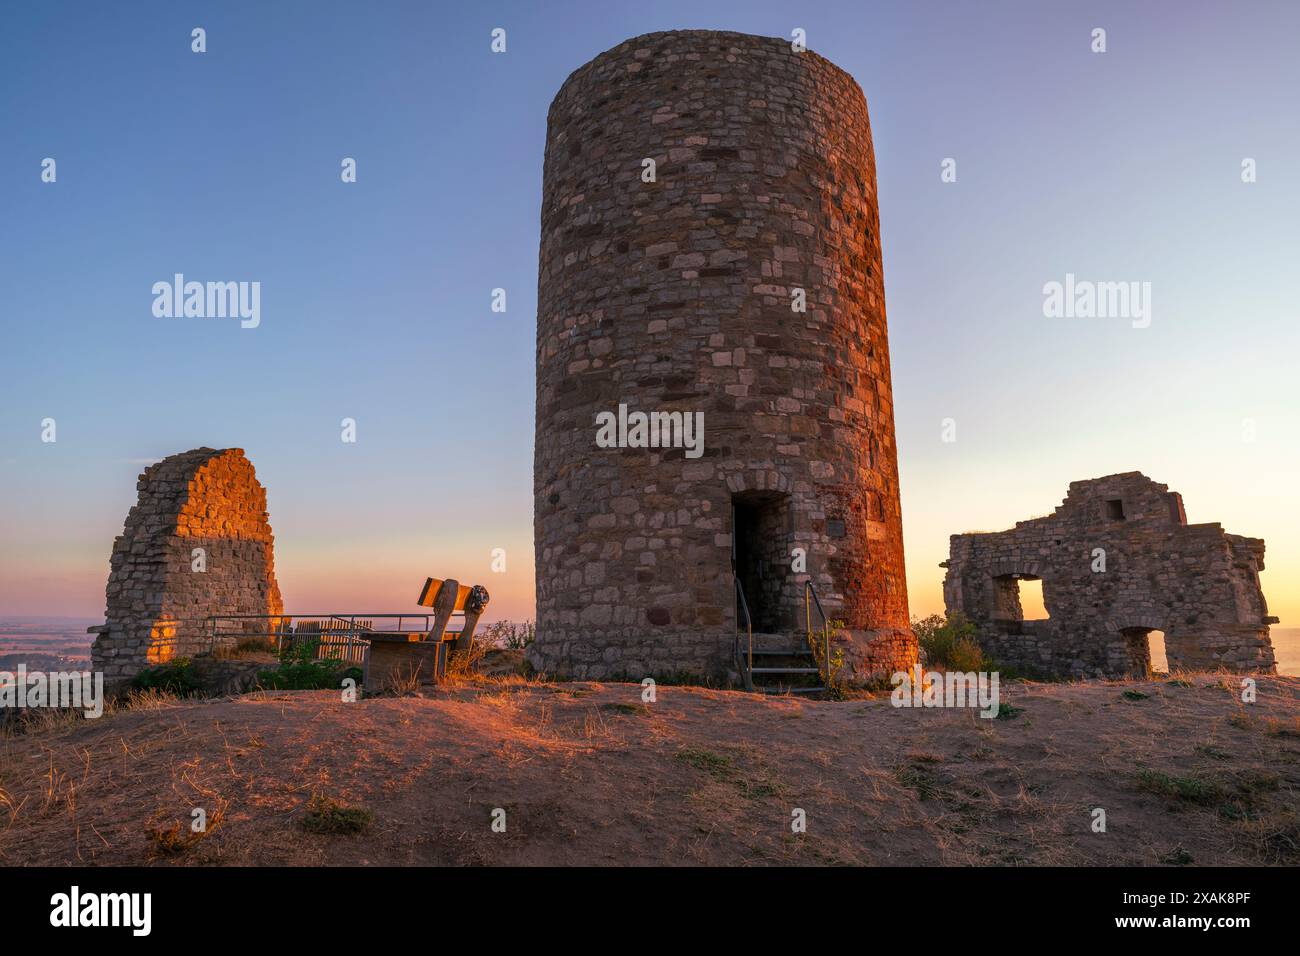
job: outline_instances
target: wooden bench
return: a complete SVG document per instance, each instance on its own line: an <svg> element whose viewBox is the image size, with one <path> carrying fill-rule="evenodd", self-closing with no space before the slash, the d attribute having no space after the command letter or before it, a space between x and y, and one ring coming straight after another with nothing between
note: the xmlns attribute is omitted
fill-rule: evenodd
<svg viewBox="0 0 1300 956"><path fill-rule="evenodd" d="M433 608L432 626L427 634L375 632L366 635L369 645L366 652L364 687L367 692L377 692L393 686L411 683L437 683L444 678L451 650L467 651L470 647L477 623L490 598L486 589L481 586L465 586L453 579L427 578L418 599L419 606ZM460 630L449 629L452 615L462 613L463 621Z"/></svg>

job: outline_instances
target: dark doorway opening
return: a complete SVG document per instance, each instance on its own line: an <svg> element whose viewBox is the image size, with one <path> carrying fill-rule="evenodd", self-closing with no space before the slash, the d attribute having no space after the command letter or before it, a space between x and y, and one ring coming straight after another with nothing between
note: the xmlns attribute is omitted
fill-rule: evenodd
<svg viewBox="0 0 1300 956"><path fill-rule="evenodd" d="M746 492L732 496L732 517L733 569L740 582L756 632L775 633L790 623L782 612L782 593L789 576L788 495L780 493ZM738 613L738 622L744 627L743 614Z"/></svg>
<svg viewBox="0 0 1300 956"><path fill-rule="evenodd" d="M1130 676L1140 679L1146 679L1159 672L1169 673L1164 631L1142 627L1130 627L1121 630L1129 663Z"/></svg>

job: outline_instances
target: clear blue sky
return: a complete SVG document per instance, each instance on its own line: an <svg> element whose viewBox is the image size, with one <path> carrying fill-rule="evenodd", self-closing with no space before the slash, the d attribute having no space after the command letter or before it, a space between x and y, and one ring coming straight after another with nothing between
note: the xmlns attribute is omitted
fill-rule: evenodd
<svg viewBox="0 0 1300 956"><path fill-rule="evenodd" d="M1184 493L1190 518L1269 540L1265 589L1278 613L1300 612L1296 361L1300 236L1300 4L1278 3L611 3L227 3L29 3L0 12L0 272L5 304L0 352L0 612L94 614L101 610L109 549L131 502L141 462L200 445L245 447L269 491L281 583L291 608L408 609L426 572L485 580L505 617L530 614L534 319L542 156L548 103L570 71L631 35L671 28L722 28L783 37L802 26L810 46L854 75L868 95L877 159L910 585L915 613L934 611L949 532L1002 527L1058 504L1070 480L1136 468ZM1091 279L1152 282L1153 326L1139 331L1123 320L1045 319L1041 286L1069 272ZM262 325L153 317L151 285L178 272L194 279L261 281ZM507 547L508 573L493 581L487 567L492 547ZM358 420L358 443L339 442L341 418ZM340 183L342 157L357 158L358 183ZM491 28L507 29L507 54L489 52ZM491 288L507 289L508 312L489 311ZM1240 182L1242 158L1257 159L1259 182ZM57 159L58 183L40 182L42 158ZM944 157L958 160L958 182L939 182ZM1107 29L1107 53L1089 51L1092 28ZM206 28L208 53L190 52L193 27ZM940 421L957 419L958 442L940 442ZM41 419L57 420L58 442L40 442ZM1255 421L1256 441L1241 440L1246 418Z"/></svg>

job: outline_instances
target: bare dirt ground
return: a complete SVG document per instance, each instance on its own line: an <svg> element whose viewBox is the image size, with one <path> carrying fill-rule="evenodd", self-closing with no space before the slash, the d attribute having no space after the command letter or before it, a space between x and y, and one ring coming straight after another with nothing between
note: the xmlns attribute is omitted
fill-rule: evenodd
<svg viewBox="0 0 1300 956"><path fill-rule="evenodd" d="M1022 710L1008 719L982 719L972 711L897 709L885 693L869 699L819 702L688 687L658 687L656 703L642 703L639 684L527 682L519 678L476 679L410 696L342 703L337 692L266 692L215 701L158 701L116 711L98 720L53 721L45 728L0 740L0 865L713 864L1015 865L1020 864L1294 864L1300 861L1300 678L1260 678L1258 702L1241 704L1237 677L1184 674L1184 681L1003 684L1002 701ZM374 814L360 834L318 833L303 826L313 796ZM189 832L193 808L207 811L208 833ZM791 832L795 809L806 811L806 833ZM504 808L506 832L492 832L492 813ZM1093 832L1095 807L1105 809L1106 832Z"/></svg>

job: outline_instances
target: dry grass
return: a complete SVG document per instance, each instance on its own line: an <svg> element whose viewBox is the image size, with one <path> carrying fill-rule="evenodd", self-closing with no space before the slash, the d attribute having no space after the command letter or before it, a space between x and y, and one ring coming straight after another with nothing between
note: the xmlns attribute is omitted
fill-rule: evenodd
<svg viewBox="0 0 1300 956"><path fill-rule="evenodd" d="M453 648L450 652L447 667L447 677L452 680L463 680L475 676L489 654L498 649L491 640L482 636L477 636L471 639L469 648L457 650Z"/></svg>
<svg viewBox="0 0 1300 956"><path fill-rule="evenodd" d="M212 649L211 656L218 660L261 659L272 661L278 660L278 646L274 639L266 637L246 637L235 643L221 643Z"/></svg>
<svg viewBox="0 0 1300 956"><path fill-rule="evenodd" d="M210 814L206 814L205 826L196 830L193 810L182 819L167 819L171 815L166 811L158 811L153 819L146 823L145 830L150 846L148 859L152 860L183 855L194 848L218 829L224 819L228 802L218 798L216 807Z"/></svg>
<svg viewBox="0 0 1300 956"><path fill-rule="evenodd" d="M1019 710L1014 720L982 720L970 712L892 708L886 695L840 703L661 685L656 703L642 703L638 684L546 683L516 675L467 675L417 695L342 702L338 693L269 691L218 702L137 695L99 720L51 721L0 741L0 862L63 864L683 864L977 864L1295 865L1300 838L1296 812L1300 773L1300 680L1261 677L1257 704L1242 705L1232 681L1202 674L1169 681L1002 685L1004 701ZM188 826L194 807L207 810L208 829L195 836ZM494 809L506 810L507 830L496 834L489 825ZM1106 810L1107 832L1091 830L1096 808ZM807 833L791 831L793 812L806 814Z"/></svg>
<svg viewBox="0 0 1300 956"><path fill-rule="evenodd" d="M0 741L26 737L47 737L80 728L87 719L82 709L73 708L69 709L43 708L23 711L17 720L0 723ZM159 689L130 690L124 699L109 699L104 702L104 712L101 718L133 710L155 711L182 704L183 699Z"/></svg>
<svg viewBox="0 0 1300 956"><path fill-rule="evenodd" d="M422 686L422 676L420 666L416 665L404 668L393 668L383 679L382 693L398 697L414 695L419 692Z"/></svg>

